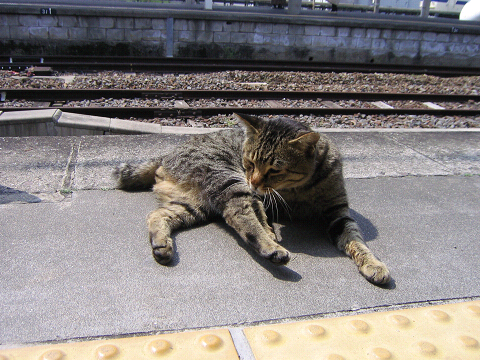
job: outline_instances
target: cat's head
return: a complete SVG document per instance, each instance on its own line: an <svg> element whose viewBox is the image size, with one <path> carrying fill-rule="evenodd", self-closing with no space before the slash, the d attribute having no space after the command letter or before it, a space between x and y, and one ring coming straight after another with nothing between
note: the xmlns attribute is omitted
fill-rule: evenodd
<svg viewBox="0 0 480 360"><path fill-rule="evenodd" d="M315 167L316 145L320 137L318 133L313 132L309 127L287 118L278 118L271 120L267 120L257 117L240 114L235 114L245 129L246 137L243 148L243 164L248 182L252 190L262 195L273 189L278 190L298 187L303 185L311 178Z"/></svg>

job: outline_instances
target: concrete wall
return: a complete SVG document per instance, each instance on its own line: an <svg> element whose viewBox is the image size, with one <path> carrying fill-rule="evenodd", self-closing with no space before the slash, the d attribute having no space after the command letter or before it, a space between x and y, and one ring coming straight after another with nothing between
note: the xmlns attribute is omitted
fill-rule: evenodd
<svg viewBox="0 0 480 360"><path fill-rule="evenodd" d="M295 16L249 13L235 13L195 10L186 11L174 10L120 10L57 7L54 15L40 15L38 7L25 6L4 7L0 11L0 39L3 54L48 54L53 55L68 54L157 56L292 60L338 62L476 66L480 63L480 28L478 24L455 22L442 22L431 19L416 23L416 18L397 17L383 18L366 18L299 15Z"/></svg>

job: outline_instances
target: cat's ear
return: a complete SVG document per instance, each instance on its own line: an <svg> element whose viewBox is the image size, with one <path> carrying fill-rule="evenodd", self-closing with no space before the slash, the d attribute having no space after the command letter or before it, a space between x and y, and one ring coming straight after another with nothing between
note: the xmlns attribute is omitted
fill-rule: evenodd
<svg viewBox="0 0 480 360"><path fill-rule="evenodd" d="M246 114L242 114L234 113L235 116L240 122L244 127L249 135L256 135L260 132L262 127L265 120L261 119L262 118L251 116Z"/></svg>
<svg viewBox="0 0 480 360"><path fill-rule="evenodd" d="M307 132L309 133L304 133L300 134L297 138L294 139L289 141L289 144L300 150L304 152L308 155L310 156L314 153L316 145L321 135L315 132Z"/></svg>

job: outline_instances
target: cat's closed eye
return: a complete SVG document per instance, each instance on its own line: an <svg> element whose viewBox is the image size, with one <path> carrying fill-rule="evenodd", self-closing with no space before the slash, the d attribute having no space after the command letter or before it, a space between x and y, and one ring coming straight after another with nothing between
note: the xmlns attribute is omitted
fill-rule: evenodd
<svg viewBox="0 0 480 360"><path fill-rule="evenodd" d="M273 175L278 174L282 172L282 170L272 168L271 167L268 171L269 174Z"/></svg>
<svg viewBox="0 0 480 360"><path fill-rule="evenodd" d="M255 164L252 162L248 160L244 159L243 165L246 170L251 170L255 169Z"/></svg>

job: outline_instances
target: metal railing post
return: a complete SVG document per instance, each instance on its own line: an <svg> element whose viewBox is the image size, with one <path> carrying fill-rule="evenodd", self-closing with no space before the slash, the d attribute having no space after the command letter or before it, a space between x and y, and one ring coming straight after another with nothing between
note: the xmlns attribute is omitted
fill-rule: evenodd
<svg viewBox="0 0 480 360"><path fill-rule="evenodd" d="M423 18L425 18L429 16L429 12L431 0L423 0L423 2L420 15Z"/></svg>

